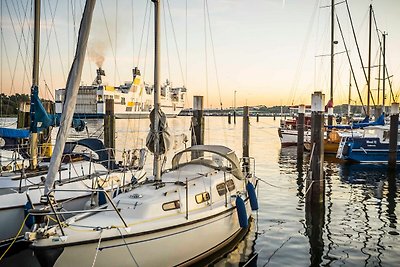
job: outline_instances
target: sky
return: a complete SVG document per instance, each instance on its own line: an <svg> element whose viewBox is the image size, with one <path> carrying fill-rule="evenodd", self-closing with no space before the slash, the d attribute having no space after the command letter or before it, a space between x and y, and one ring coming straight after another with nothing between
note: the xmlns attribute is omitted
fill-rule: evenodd
<svg viewBox="0 0 400 267"><path fill-rule="evenodd" d="M175 87L184 85L188 90L187 107L191 106L193 95L205 96L205 106L212 108L248 105L264 105L268 106L300 104L310 104L312 91L322 91L329 100L330 90L330 11L331 0L209 0L164 0L162 14L161 76L163 81L169 79ZM147 83L153 84L153 10L151 0L97 0L81 84L90 84L94 80L96 66L101 64L107 75L105 82L111 85L118 85L132 79L132 68L138 66ZM73 57L77 34L84 4L84 0L43 0L41 10L40 97L53 99L54 89L64 88ZM0 74L0 92L5 94L28 93L31 81L33 8L31 0L12 1L0 0L1 13ZM364 66L368 64L368 21L369 5L372 4L379 32L386 32L386 62L395 98L399 93L400 85L400 18L400 0L348 0L349 7ZM335 105L348 102L349 94L350 66L336 20L334 33L335 39L334 90L333 98ZM362 99L366 103L366 82L350 26L346 5L336 0L335 10L341 26ZM374 101L378 102L379 44L377 31L373 26L371 57L371 85ZM361 104L353 79L350 99L353 104ZM392 102L387 92L386 103ZM382 91L382 80L379 86Z"/></svg>

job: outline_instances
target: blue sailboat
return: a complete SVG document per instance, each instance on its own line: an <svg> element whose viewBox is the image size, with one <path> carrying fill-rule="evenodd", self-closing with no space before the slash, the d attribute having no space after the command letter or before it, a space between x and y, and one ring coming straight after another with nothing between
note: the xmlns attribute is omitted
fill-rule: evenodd
<svg viewBox="0 0 400 267"><path fill-rule="evenodd" d="M349 136L351 137L342 137L337 153L337 158L355 162L364 163L387 163L389 155L389 145L390 125L385 125L383 126L371 126L364 128L363 136L359 137ZM398 152L397 157L397 162L400 162L400 155ZM399 142L397 150L399 151L400 147Z"/></svg>

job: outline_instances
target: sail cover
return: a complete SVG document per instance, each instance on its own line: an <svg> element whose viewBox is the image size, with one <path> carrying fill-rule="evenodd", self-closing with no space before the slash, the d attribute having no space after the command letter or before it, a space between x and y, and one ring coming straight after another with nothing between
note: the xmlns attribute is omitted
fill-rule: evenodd
<svg viewBox="0 0 400 267"><path fill-rule="evenodd" d="M155 153L159 155L166 153L165 152L169 150L171 142L170 141L170 135L168 131L168 127L166 115L160 109L159 111L156 115L158 118L159 124L158 131L159 139L158 151L155 151L155 144L156 134L158 134L154 132L154 127L153 125L155 121L155 110L153 109L150 114L151 125L150 126L150 130L146 140L146 145L149 150L153 153Z"/></svg>

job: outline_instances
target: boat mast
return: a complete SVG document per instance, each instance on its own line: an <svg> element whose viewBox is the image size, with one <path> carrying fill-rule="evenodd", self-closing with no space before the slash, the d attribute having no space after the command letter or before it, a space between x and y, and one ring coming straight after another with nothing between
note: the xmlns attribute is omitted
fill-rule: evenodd
<svg viewBox="0 0 400 267"><path fill-rule="evenodd" d="M331 56L331 61L330 72L331 70L330 77L330 101L332 104L333 106L333 88L334 62L334 42L335 44L334 37L334 26L335 6L335 1L333 0L331 2L331 51L330 58ZM328 114L328 125L330 125L331 126L333 122L332 114Z"/></svg>
<svg viewBox="0 0 400 267"><path fill-rule="evenodd" d="M368 90L367 107L367 116L371 115L370 114L370 101L371 87L370 89L371 83L371 40L372 22L372 5L370 5L369 12L369 42L368 67L368 73L367 86Z"/></svg>
<svg viewBox="0 0 400 267"><path fill-rule="evenodd" d="M96 0L87 0L85 5L84 12L82 17L78 35L78 40L74 60L70 70L66 85L65 99L61 119L61 124L58 133L53 153L46 178L44 195L47 195L51 189L53 189L56 176L59 169L67 137L69 127L72 122L76 104L83 66L90 30L92 20L93 12L95 6Z"/></svg>
<svg viewBox="0 0 400 267"><path fill-rule="evenodd" d="M39 74L39 57L40 35L40 0L35 0L34 13L34 33L33 64L32 79L31 94L30 117L31 121L30 128L31 133L30 140L30 170L36 169L38 162L38 139L37 124L35 120L35 112L34 101L33 99L35 94L38 94Z"/></svg>
<svg viewBox="0 0 400 267"><path fill-rule="evenodd" d="M385 90L386 68L385 54L386 44L386 36L387 34L385 32L381 35L383 35L383 50L382 54L383 60L383 89L382 87L383 93L382 104L383 108L383 112L385 112Z"/></svg>
<svg viewBox="0 0 400 267"><path fill-rule="evenodd" d="M350 118L351 108L351 91L352 83L351 85L352 78L352 74L350 69L349 83L349 87L348 100L348 109L347 114L349 119Z"/></svg>
<svg viewBox="0 0 400 267"><path fill-rule="evenodd" d="M155 136L154 139L154 150L153 173L154 177L156 181L161 181L161 161L160 152L159 146L160 146L159 142L160 138L159 133L159 124L160 102L159 98L160 88L160 28L160 10L161 6L160 4L161 0L151 0L154 4L155 10L154 15L155 13L155 23L154 21L155 28L155 45L154 68L154 116L153 131Z"/></svg>

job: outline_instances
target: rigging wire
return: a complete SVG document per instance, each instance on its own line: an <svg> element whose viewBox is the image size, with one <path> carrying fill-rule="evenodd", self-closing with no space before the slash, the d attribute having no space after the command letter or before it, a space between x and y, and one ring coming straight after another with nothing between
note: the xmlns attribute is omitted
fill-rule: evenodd
<svg viewBox="0 0 400 267"><path fill-rule="evenodd" d="M147 0L146 3L145 12L144 17L142 30L141 35L139 49L138 55L137 62L136 66L139 66L141 53L143 40L146 25L147 17L147 13L149 9L151 12L151 8L149 8L149 0ZM151 16L151 14L148 15Z"/></svg>
<svg viewBox="0 0 400 267"><path fill-rule="evenodd" d="M135 52L134 47L135 49L134 42L135 44L134 40L135 42L134 33L135 33L134 28L134 6L133 1L135 0L131 0L131 14L132 14L131 18L131 22L132 38L132 67L136 66L135 65L134 56L135 56Z"/></svg>
<svg viewBox="0 0 400 267"><path fill-rule="evenodd" d="M183 70L180 55L177 40L176 36L175 29L171 13L171 9L170 7L169 0L167 0L168 9L170 18L170 20L172 28L173 35L175 44L177 55L180 68L181 76L182 76L183 84L185 84L186 83L184 73L183 75Z"/></svg>
<svg viewBox="0 0 400 267"><path fill-rule="evenodd" d="M188 84L188 77L187 79L188 71L188 0L186 0L185 3L186 3L185 8L185 79L186 83L185 85L187 88Z"/></svg>
<svg viewBox="0 0 400 267"><path fill-rule="evenodd" d="M114 85L116 85L116 79L117 61L117 55L118 37L118 1L115 1L115 47L114 64Z"/></svg>
<svg viewBox="0 0 400 267"><path fill-rule="evenodd" d="M353 77L353 78L361 104L365 114L367 114L367 111L363 103L362 99L358 85L357 81L355 77L354 71L350 58L347 47L343 34L340 22L339 21L337 14L336 17L339 29L343 42L347 57L348 57L348 59L350 67Z"/></svg>
<svg viewBox="0 0 400 267"><path fill-rule="evenodd" d="M372 10L372 13L375 27L377 35L377 36L379 43L380 53L383 54L383 50L382 45L379 34L379 30L377 24L376 18L374 10ZM385 71L387 73L389 84L390 91L393 101L395 101L395 99L392 88L392 84L389 78L389 73L387 68L387 64L385 64L383 71ZM383 81L384 83L386 82L384 81Z"/></svg>
<svg viewBox="0 0 400 267"><path fill-rule="evenodd" d="M308 24L308 31L307 29L306 37L304 41L300 55L300 58L297 65L295 76L289 95L293 97L289 98L290 104L293 105L296 97L296 91L298 87L299 82L301 78L301 74L303 69L304 61L309 43L310 42L313 25L316 17L319 3L319 0L316 0L315 2L313 11Z"/></svg>
<svg viewBox="0 0 400 267"><path fill-rule="evenodd" d="M3 89L4 91L3 84L3 1L0 1L0 116L3 117Z"/></svg>
<svg viewBox="0 0 400 267"><path fill-rule="evenodd" d="M30 59L29 54L30 44L29 40L30 24L29 25L28 20L27 13L29 4L28 1L25 7L25 9L21 2L21 8L18 7L16 10L20 11L20 9L24 10L24 18L23 23L20 23L22 36L24 40L25 46L25 57L20 56L23 58L23 68L24 70L23 75L22 84L21 88L25 88L25 81L29 82L30 81L29 77L29 73L31 73L31 65L27 62L31 62ZM28 29L28 38L26 38L24 32L25 24L27 25ZM22 16L19 12L19 16L22 17ZM18 1L17 4L18 6Z"/></svg>
<svg viewBox="0 0 400 267"><path fill-rule="evenodd" d="M149 13L147 33L146 42L145 50L144 67L143 75L144 75L148 72L146 71L147 65L147 59L149 51L148 47L149 43L150 31L150 22L152 14L152 9L153 11L152 5L150 5L150 9Z"/></svg>
<svg viewBox="0 0 400 267"><path fill-rule="evenodd" d="M217 86L219 95L220 107L222 111L222 102L221 91L220 87L218 71L215 52L214 46L213 37L211 29L211 22L209 12L208 4L207 0L205 2L206 4L207 14L209 29L211 45L215 71Z"/></svg>
<svg viewBox="0 0 400 267"><path fill-rule="evenodd" d="M56 6L53 13L51 6L51 2L52 1L48 0L48 2L51 14L52 20L52 25L55 37L56 44L57 46L58 54L60 62L61 72L62 70L63 79L66 80L64 65L61 54L61 51L59 43L58 38L57 32L55 28L55 22L54 24L55 18L58 2L58 0L57 1Z"/></svg>
<svg viewBox="0 0 400 267"><path fill-rule="evenodd" d="M165 43L166 47L167 63L168 79L171 80L171 75L170 70L171 72L170 63L169 51L168 40L168 34L166 22L166 16L167 18L165 11L166 13L166 8L163 0L162 5L163 3L163 8L162 8L164 13L163 15L164 23L165 39L166 40ZM169 9L169 4L168 7Z"/></svg>
<svg viewBox="0 0 400 267"><path fill-rule="evenodd" d="M18 64L19 58L20 55L22 59L22 53L21 48L22 34L20 38L18 37L15 29L13 17L11 13L10 9L7 3L9 2L6 2L6 5L8 13L10 17L12 27L15 38L17 42L17 53L15 61L14 69L15 70L11 71L11 65L10 65L11 85L10 92L11 94L15 93L15 87L14 85L16 72ZM15 11L15 7L14 3L16 2L12 2ZM17 18L19 17L17 16L16 16ZM23 27L22 25L21 28Z"/></svg>
<svg viewBox="0 0 400 267"><path fill-rule="evenodd" d="M52 67L50 58L51 58L49 46L51 32L49 34L48 28L46 25L45 30L46 28L47 41L45 49L43 54L43 58L42 63L40 69L40 76L42 76L45 84L47 85L47 83L44 72L44 66L46 59L47 53L48 55L48 60L50 75L50 80L51 86L53 89ZM43 9L44 20L47 22L47 19L46 6L44 6ZM51 31L52 27L52 25L51 24L50 31ZM58 0L57 2L56 6L57 8ZM40 89L39 92L41 92Z"/></svg>
<svg viewBox="0 0 400 267"><path fill-rule="evenodd" d="M102 12L103 15L106 28L107 34L111 49L114 59L115 61L116 59L116 46L114 50L114 48L112 43L112 39L111 38L109 29L106 16L105 14L103 4L101 0L100 3L100 4ZM117 66L115 66L115 71L117 76L120 81L120 77L119 72ZM117 44L114 45L117 46Z"/></svg>

